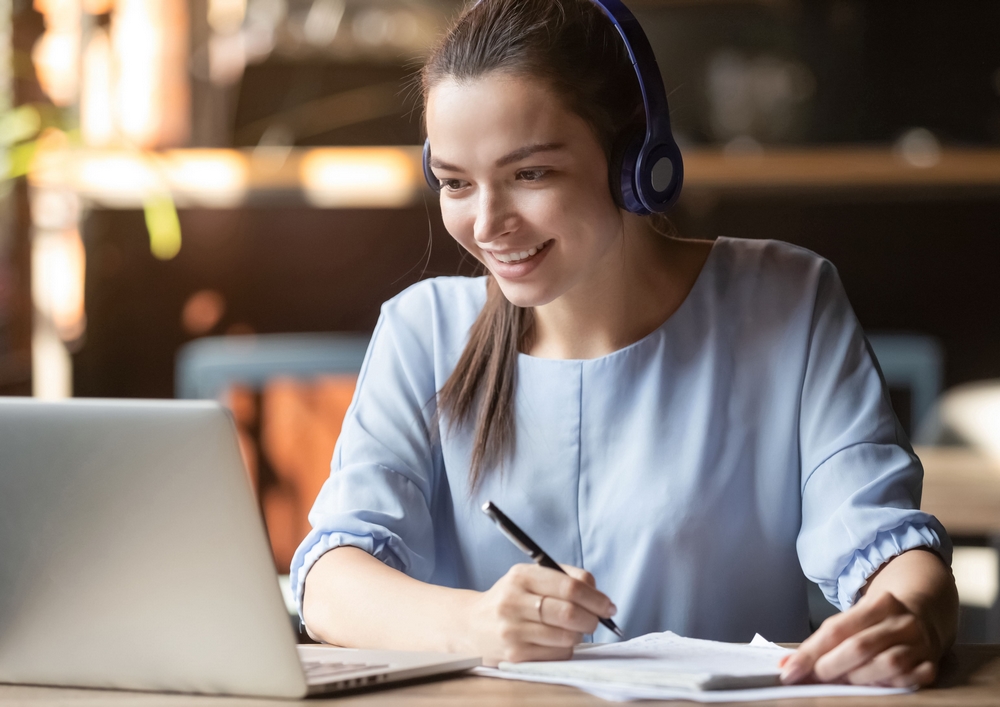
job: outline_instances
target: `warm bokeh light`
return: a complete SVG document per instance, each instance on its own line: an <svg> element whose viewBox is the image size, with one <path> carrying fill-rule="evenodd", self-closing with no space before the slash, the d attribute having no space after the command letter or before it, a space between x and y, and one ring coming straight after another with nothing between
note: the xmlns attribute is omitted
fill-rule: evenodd
<svg viewBox="0 0 1000 707"><path fill-rule="evenodd" d="M64 399L72 396L72 360L66 347L49 325L36 323L32 336L31 354L32 358L32 393L34 397L51 400Z"/></svg>
<svg viewBox="0 0 1000 707"><path fill-rule="evenodd" d="M247 8L247 0L208 0L207 19L210 26L214 31L224 34L230 34L239 31L243 23Z"/></svg>
<svg viewBox="0 0 1000 707"><path fill-rule="evenodd" d="M69 189L104 206L115 208L133 208L146 205L151 199L168 196L182 206L193 205L214 208L233 208L245 202L250 182L250 166L246 155L233 150L178 150L153 153L135 150L54 150L42 149L36 157L30 180L37 186Z"/></svg>
<svg viewBox="0 0 1000 707"><path fill-rule="evenodd" d="M154 163L144 155L136 152L119 151L115 152L91 153L79 156L67 155L66 159L70 163L68 178L74 188L86 196L98 195L101 202L107 205L125 208L144 203L151 194L163 191L165 187Z"/></svg>
<svg viewBox="0 0 1000 707"><path fill-rule="evenodd" d="M46 30L35 44L32 51L32 59L41 88L57 106L71 105L77 98L79 87L81 20L82 9L80 0L35 0L34 7L43 17Z"/></svg>
<svg viewBox="0 0 1000 707"><path fill-rule="evenodd" d="M419 172L420 148L387 148L332 148L311 150L302 159L300 176L306 198L312 205L322 208L352 207L357 208L396 208L406 206L413 202L422 187L422 177Z"/></svg>
<svg viewBox="0 0 1000 707"><path fill-rule="evenodd" d="M57 106L66 106L72 104L77 96L79 84L78 80L79 68L79 33L50 31L45 32L37 41L32 52L32 59L41 88Z"/></svg>
<svg viewBox="0 0 1000 707"><path fill-rule="evenodd" d="M84 301L85 253L79 232L75 229L38 232L33 236L32 263L32 297L38 312L49 320L62 340L73 341L81 336L85 327Z"/></svg>
<svg viewBox="0 0 1000 707"><path fill-rule="evenodd" d="M91 15L101 15L106 14L112 11L114 7L114 0L82 0L83 11Z"/></svg>
<svg viewBox="0 0 1000 707"><path fill-rule="evenodd" d="M81 130L85 144L92 147L103 147L113 143L117 135L114 112L114 71L112 50L110 40L106 31L100 28L95 30L84 54L80 112Z"/></svg>
<svg viewBox="0 0 1000 707"><path fill-rule="evenodd" d="M245 200L249 179L249 165L245 157L237 151L216 149L203 149L199 150L167 151L158 161L161 172L178 201L185 202L191 199L202 205L223 208L237 206Z"/></svg>
<svg viewBox="0 0 1000 707"><path fill-rule="evenodd" d="M218 292L213 290L201 290L190 296L183 306L181 319L184 330L191 335L202 335L208 333L218 324L225 312L226 304L224 297Z"/></svg>
<svg viewBox="0 0 1000 707"><path fill-rule="evenodd" d="M190 131L190 90L188 80L188 21L187 6L185 0L118 0L112 20L111 39L119 79L116 94L118 120L123 137L136 147L149 148L175 146L187 141Z"/></svg>

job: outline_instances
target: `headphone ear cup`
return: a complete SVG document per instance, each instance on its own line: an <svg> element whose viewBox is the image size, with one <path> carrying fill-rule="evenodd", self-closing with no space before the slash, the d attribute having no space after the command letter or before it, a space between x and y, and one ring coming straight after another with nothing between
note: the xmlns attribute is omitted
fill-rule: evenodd
<svg viewBox="0 0 1000 707"><path fill-rule="evenodd" d="M619 207L633 213L644 215L650 214L636 194L636 185L635 176L638 157L643 145L644 131L638 128L633 128L623 132L613 146L609 166L609 182L614 200Z"/></svg>
<svg viewBox="0 0 1000 707"><path fill-rule="evenodd" d="M440 183L434 175L430 165L431 155L429 137L424 143L422 164L423 166L423 173L428 186L435 192L441 192L441 187Z"/></svg>
<svg viewBox="0 0 1000 707"><path fill-rule="evenodd" d="M608 168L608 178L610 190L615 204L621 209L625 209L622 186L622 167L629 143L634 136L630 131L620 136L613 143L609 157Z"/></svg>

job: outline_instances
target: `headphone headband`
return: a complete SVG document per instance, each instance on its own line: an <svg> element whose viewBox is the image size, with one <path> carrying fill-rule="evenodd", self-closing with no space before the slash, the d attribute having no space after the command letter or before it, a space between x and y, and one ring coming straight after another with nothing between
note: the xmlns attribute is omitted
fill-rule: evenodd
<svg viewBox="0 0 1000 707"><path fill-rule="evenodd" d="M602 10L616 28L624 43L636 74L644 104L646 127L644 138L635 139L625 146L620 175L611 174L611 179L620 183L623 205L628 211L639 214L662 213L675 203L679 196L683 179L683 161L670 127L668 103L660 71L651 46L638 21L621 0L590 0ZM428 138L424 146L424 173L431 188L440 192L440 185L430 169L430 144Z"/></svg>

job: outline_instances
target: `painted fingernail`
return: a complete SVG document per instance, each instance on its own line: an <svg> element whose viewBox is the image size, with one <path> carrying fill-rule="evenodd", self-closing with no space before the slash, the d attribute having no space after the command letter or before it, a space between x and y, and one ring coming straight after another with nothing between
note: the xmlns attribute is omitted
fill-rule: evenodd
<svg viewBox="0 0 1000 707"><path fill-rule="evenodd" d="M791 657L786 662L780 676L781 681L786 684L795 683L803 677L807 671L801 660L795 657Z"/></svg>

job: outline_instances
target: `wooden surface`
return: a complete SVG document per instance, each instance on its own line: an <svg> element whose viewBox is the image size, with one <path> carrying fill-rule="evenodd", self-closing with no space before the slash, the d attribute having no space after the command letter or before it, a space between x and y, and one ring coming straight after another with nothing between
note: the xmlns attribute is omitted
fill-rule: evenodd
<svg viewBox="0 0 1000 707"><path fill-rule="evenodd" d="M932 163L922 167L912 165L890 149L859 147L821 147L805 149L774 149L755 154L728 154L718 149L694 149L685 151L685 188L724 190L774 190L907 188L922 187L943 188L1000 187L1000 150L943 150Z"/></svg>
<svg viewBox="0 0 1000 707"><path fill-rule="evenodd" d="M363 707L387 707L394 704L403 707L455 707L469 705L488 707L518 706L531 707L580 707L610 704L573 688L468 676L434 681L323 700L310 699L307 704L329 704ZM944 705L964 707L995 707L1000 705L1000 645L957 646L944 662L937 686L908 695L872 698L850 698L798 699L751 703L776 707L821 707L839 705L854 707L890 707ZM215 706L219 707L289 705L289 701L135 693L0 685L0 705L28 704L32 707L95 705L109 705L113 707L172 707ZM691 701L671 704L692 705Z"/></svg>
<svg viewBox="0 0 1000 707"><path fill-rule="evenodd" d="M952 535L970 536L1000 535L1000 465L981 454L968 448L952 447L917 447L915 451L923 463L925 473L921 508L937 517Z"/></svg>

